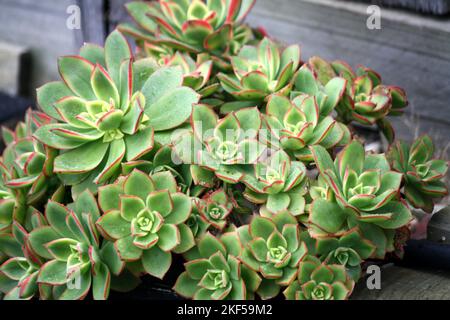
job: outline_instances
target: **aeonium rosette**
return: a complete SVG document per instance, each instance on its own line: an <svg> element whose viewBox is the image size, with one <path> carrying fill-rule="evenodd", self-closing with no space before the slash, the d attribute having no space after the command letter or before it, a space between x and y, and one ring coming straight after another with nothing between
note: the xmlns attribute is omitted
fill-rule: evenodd
<svg viewBox="0 0 450 320"><path fill-rule="evenodd" d="M323 263L316 257L312 255L308 255L300 262L296 280L283 292L287 300L344 300L349 297L353 290L355 283L348 275L342 265L329 264Z"/></svg>
<svg viewBox="0 0 450 320"><path fill-rule="evenodd" d="M321 74L314 72L311 63L312 57L308 63L301 66L295 77L294 82L294 88L290 95L291 103L303 111L305 115L295 131L299 131L297 135L293 135L302 140L304 145L310 145L319 144L328 149L338 146L343 146L349 143L351 139L351 133L349 129L345 124L334 120L333 112L343 98L347 84L347 80L341 77L333 76L327 77L326 80L321 79ZM274 101L268 114L276 116L283 125L289 124L288 128L284 128L286 134L293 130L291 120L287 120L287 114L276 110L277 105L281 104L281 110L285 110L288 105L285 101L278 99ZM285 148L293 150L295 156L303 161L312 161L312 156L307 147L300 148L301 143L298 141L293 144L290 138L291 143ZM316 121L316 111L310 111L312 102L307 99L314 96L314 107L317 106L318 116ZM272 127L277 128L276 123L272 122ZM290 114L294 114L298 113L292 109ZM304 118L306 118L306 124Z"/></svg>
<svg viewBox="0 0 450 320"><path fill-rule="evenodd" d="M182 86L183 78L180 68L166 68L155 71L155 65L144 60L134 62L129 46L122 34L115 30L106 40L104 48L87 45L82 49L79 56L62 57L59 61L59 71L64 82L49 83L38 90L38 101L41 108L49 115L57 119L60 123L46 125L38 129L34 135L41 142L51 147L61 150L61 154L55 158L54 171L61 174L66 184L75 185L87 179L98 184L103 183L116 176L122 161L132 161L138 159L152 150L154 131L164 131L177 127L188 119L192 110L192 104L197 102L200 96L191 89Z"/></svg>
<svg viewBox="0 0 450 320"><path fill-rule="evenodd" d="M232 201L227 193L222 189L218 189L206 195L201 199L197 201L196 205L200 214L204 218L205 222L213 226L217 229L222 230L227 224L227 218L232 211L234 206Z"/></svg>
<svg viewBox="0 0 450 320"><path fill-rule="evenodd" d="M299 45L286 46L268 37L264 29L252 29L242 23L256 0L162 0L129 2L126 7L136 24L122 24L106 38L104 47L86 43L77 55L60 58L58 66L62 81L50 82L37 90L37 101L42 112L28 111L25 122L1 131L6 147L0 158L0 299L16 299L107 299L111 289L122 292L135 289L141 276L150 275L164 280L177 254L186 261L173 289L184 298L222 300L267 299L280 297L281 291L287 299L312 300L348 299L361 275L365 260L384 259L387 253L400 257L410 233L411 214L407 205L432 212L436 200L448 194L444 179L449 162L433 158L434 146L427 136L411 144L393 143L394 131L387 117L402 114L408 103L404 90L383 84L377 72L362 66L354 71L342 61L328 62L316 56L302 62ZM363 144L351 138L362 124L382 131L392 146L386 155L367 153ZM136 39L136 56L121 31Z"/></svg>
<svg viewBox="0 0 450 320"><path fill-rule="evenodd" d="M335 264L344 266L348 274L354 281L358 281L361 276L361 263L372 256L376 249L375 245L370 241L364 238L360 231L356 227L351 229L338 238L331 236L318 238L315 243L314 241L316 254L321 260L327 264Z"/></svg>
<svg viewBox="0 0 450 320"><path fill-rule="evenodd" d="M274 147L278 147L283 149L303 161L312 161L312 156L308 147L314 145L321 145L328 149L333 147L341 142L344 133L338 123L330 115L331 109L328 114L322 115L316 97L303 94L297 96L291 101L286 97L276 95L272 95L267 103L265 119L271 135L274 135L270 140Z"/></svg>
<svg viewBox="0 0 450 320"><path fill-rule="evenodd" d="M192 198L192 211L190 216L186 222L185 223L191 230L192 233L195 239L199 239L200 238L206 233L210 226L211 225L204 217L199 211L202 204L202 200L198 198Z"/></svg>
<svg viewBox="0 0 450 320"><path fill-rule="evenodd" d="M140 261L144 272L162 279L172 264L172 256L171 252L182 253L190 249L195 245L193 233L185 223L190 216L192 208L191 199L186 195L178 191L178 186L172 174L166 171L156 173L151 176L135 169L131 174L124 179L120 179L114 184L104 186L99 188L99 203L104 214L97 222L97 226L104 237L113 241L122 260L127 261Z"/></svg>
<svg viewBox="0 0 450 320"><path fill-rule="evenodd" d="M382 130L389 142L392 142L394 138L394 131L390 122L386 117L388 115L401 115L408 104L408 102L405 92L401 88L394 86L387 86L382 83L381 76L372 69L365 67L359 67L355 72L347 63L340 61L334 61L330 63L318 57L313 57L310 62L312 69L321 75L321 81L326 81L336 75L343 77L348 81L345 93L336 109L340 120L346 124L355 121L364 125L372 125L376 124Z"/></svg>
<svg viewBox="0 0 450 320"><path fill-rule="evenodd" d="M260 213L265 216L269 216L286 210L294 215L299 215L304 212L305 202L303 196L306 192L305 186L306 168L302 162L298 161L292 161L286 152L279 150L272 154L266 159L260 159L254 166L245 169L245 173L242 181L246 186L244 194L245 198L254 203L263 205L260 209Z"/></svg>
<svg viewBox="0 0 450 320"><path fill-rule="evenodd" d="M2 127L3 138L7 147L6 147L0 160L0 232L8 231L13 221L17 221L22 224L29 226L29 215L32 211L29 205L37 203L46 196L49 189L52 191L58 186L58 182L49 179L52 175L53 161L56 151L44 146L33 138L32 134L41 126L48 123L52 120L44 114L30 110L27 111L25 122L18 123L14 131Z"/></svg>
<svg viewBox="0 0 450 320"><path fill-rule="evenodd" d="M213 64L208 55L204 54L199 54L195 60L187 53L176 52L172 55L161 58L158 61L161 66L166 66L171 67L178 66L182 68L183 76L183 85L191 88L197 91L204 98L208 97L217 91L220 87L219 83L212 81L210 81L211 79Z"/></svg>
<svg viewBox="0 0 450 320"><path fill-rule="evenodd" d="M42 126L51 123L52 119L43 113L29 109L26 114L25 121L18 124L15 131L3 130L8 135L3 137L10 141L2 154L2 164L7 168L8 172L5 177L5 185L15 191L17 198L22 198L29 204L35 203L41 199L52 184L49 180L53 174L53 161L56 155L56 151L44 145L32 137L34 132Z"/></svg>
<svg viewBox="0 0 450 320"><path fill-rule="evenodd" d="M0 281L1 283L0 290L4 295L3 300L29 300L38 295L42 299L47 299L51 298L51 287L37 283L40 268L43 264L44 260L35 254L31 249L28 242L29 232L17 222L14 220L10 233L0 234L0 256L5 256L6 260L0 266ZM30 230L44 226L46 223L45 219L41 213L34 211Z"/></svg>
<svg viewBox="0 0 450 320"><path fill-rule="evenodd" d="M163 47L167 47L191 53L197 53L206 52L212 55L218 66L227 68L226 58L237 53L241 47L253 37L251 29L242 23L256 0L237 0L223 1L219 0L207 1L199 0L175 1L159 0L161 1L147 2L138 1L127 3L126 8L137 25L124 24L120 25L119 29L135 38L141 46L150 43Z"/></svg>
<svg viewBox="0 0 450 320"><path fill-rule="evenodd" d="M417 208L421 208L427 212L432 212L434 207L434 201L448 194L448 189L443 179L448 171L448 162L441 159L433 159L433 155L435 149L430 137L425 135L416 140L415 142L409 145L404 142L398 141L390 147L387 155L393 169L394 170L403 174L404 180L403 192L410 203Z"/></svg>
<svg viewBox="0 0 450 320"><path fill-rule="evenodd" d="M343 108L338 108L346 122L353 120L355 120L363 124L373 124L378 120L384 118L389 113L391 101L389 95L388 95L381 91L378 92L373 89L380 83L380 79L378 78L376 73L371 70L366 70L363 74L358 77L355 77L351 83L350 81L351 86L346 95L342 103L345 104L345 109L350 112L350 120L346 118L345 111L341 111Z"/></svg>
<svg viewBox="0 0 450 320"><path fill-rule="evenodd" d="M217 177L222 180L229 183L236 183L240 181L244 175L243 170L243 166L256 163L257 159L263 154L265 147L259 140L258 136L262 124L261 115L257 108L246 108L230 113L220 120L218 116L212 108L206 105L195 105L191 119L192 130L179 135L174 140L174 150L177 155L184 163L193 165L192 173L194 180L201 180L201 176L208 176L208 172L214 172Z"/></svg>
<svg viewBox="0 0 450 320"><path fill-rule="evenodd" d="M324 181L332 191L326 198L316 198L311 206L309 221L310 231L313 236L318 238L332 235L337 236L343 235L350 229L357 226L368 240L372 241L377 247L375 257L383 258L387 251L393 251L393 239L395 230L409 223L412 218L411 213L408 208L399 198L399 192L402 179L402 175L391 170L389 164L384 155L365 154L364 146L355 140L341 151L334 162L328 152L321 146L311 147L316 164Z"/></svg>
<svg viewBox="0 0 450 320"><path fill-rule="evenodd" d="M250 101L256 104L262 103L270 94L275 93L286 96L290 93L293 85L293 76L300 64L300 50L299 46L295 45L288 47L281 51L280 46L268 38L264 38L257 46L246 46L242 48L238 55L231 58L234 75L230 75L222 73L218 75L223 88L227 92L232 95L235 99L243 101Z"/></svg>
<svg viewBox="0 0 450 320"><path fill-rule="evenodd" d="M231 231L223 234L218 238L208 233L198 240L197 245L190 254L188 260L185 264L186 271L180 274L174 287L175 292L184 297L196 300L240 300L253 299L255 292L261 284L261 278L256 272L249 268L238 259L242 252L242 245L236 231Z"/></svg>
<svg viewBox="0 0 450 320"><path fill-rule="evenodd" d="M380 75L372 69L362 66L358 67L355 73L347 63L340 61L335 61L331 63L331 65L335 72L348 80L350 85L347 89L347 93L350 97L350 101L354 103L354 109L356 110L356 104L365 101L371 101L370 97L383 102L387 99L376 96L387 96L389 101L388 114L394 116L402 115L408 104L406 94L403 89L395 86L389 86L382 84L382 79ZM365 115L363 108L360 107L361 115L359 116L355 114L355 118L359 118L362 123L372 123L380 118L377 114L378 105L371 109L375 112L372 117L369 107L365 110L369 112Z"/></svg>
<svg viewBox="0 0 450 320"><path fill-rule="evenodd" d="M48 224L34 229L29 236L30 247L38 256L48 261L41 266L37 282L41 285L52 286L52 299L63 300L73 300L84 299L91 290L94 300L104 300L108 298L111 284L111 277L120 275L125 267L112 243L101 239L95 226L95 221L99 218L100 214L95 197L89 191L85 191L77 198L76 202L65 206L53 201L48 202L45 214Z"/></svg>
<svg viewBox="0 0 450 320"><path fill-rule="evenodd" d="M273 298L279 294L281 287L289 286L296 278L298 265L307 254L308 250L306 244L300 240L300 228L295 217L286 212L275 215L270 219L258 216L253 217L249 225L243 226L238 229L239 236L244 246L244 250L240 258L245 265L262 275L263 279L257 293L261 298L266 299Z"/></svg>

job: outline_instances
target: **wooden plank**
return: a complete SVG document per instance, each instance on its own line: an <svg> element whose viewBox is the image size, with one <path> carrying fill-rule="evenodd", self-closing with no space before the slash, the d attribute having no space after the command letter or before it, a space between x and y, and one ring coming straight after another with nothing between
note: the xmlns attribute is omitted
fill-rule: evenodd
<svg viewBox="0 0 450 320"><path fill-rule="evenodd" d="M82 23L81 29L76 32L77 37L80 48L85 42L95 43L96 44L103 45L106 34L105 25L106 27L105 5L104 0L78 0L77 2L81 9L81 13Z"/></svg>
<svg viewBox="0 0 450 320"><path fill-rule="evenodd" d="M391 265L387 265L381 269L381 290L368 290L365 279L361 280L357 285L351 299L354 300L446 300L450 299L450 273L438 270L415 270Z"/></svg>
<svg viewBox="0 0 450 320"><path fill-rule="evenodd" d="M428 224L427 236L428 240L439 242L445 244L450 244L450 207L447 207L437 212L436 212L430 220Z"/></svg>
<svg viewBox="0 0 450 320"><path fill-rule="evenodd" d="M28 62L29 62L28 50L24 47L14 45L6 43L0 42L0 91L1 91L10 95L17 95L21 94L25 91L29 74Z"/></svg>
<svg viewBox="0 0 450 320"><path fill-rule="evenodd" d="M67 6L71 4L76 4L76 0L69 0L71 1L63 0L42 0L38 1L32 0L2 0L1 3L2 8L7 7L14 7L22 9L33 10L31 11L47 14L57 14L66 11Z"/></svg>
<svg viewBox="0 0 450 320"><path fill-rule="evenodd" d="M0 19L2 26L0 30L0 39L4 42L31 48L32 63L29 80L28 78L30 90L26 94L32 96L36 88L47 82L59 79L57 67L57 60L59 56L78 53L80 46L85 42L103 43L105 34L103 14L103 0L42 0L38 2L31 0L2 0L0 4ZM71 5L78 5L81 9L81 30L72 30L67 27L67 20L69 16L66 9Z"/></svg>
<svg viewBox="0 0 450 320"><path fill-rule="evenodd" d="M444 15L450 13L450 0L356 0L359 2L364 2L379 5L391 7L399 7L404 8L418 12L422 12L430 14L440 15Z"/></svg>
<svg viewBox="0 0 450 320"><path fill-rule="evenodd" d="M309 42L313 36L325 33L322 37L316 38L317 41L332 41L334 46L343 37L347 37L357 41L372 42L376 46L370 46L368 50L381 45L416 52L449 60L450 44L447 40L450 29L450 24L449 20L432 19L415 14L393 9L381 9L381 30L370 30L366 27L367 15L367 5L355 3L343 2L331 0L258 0L248 18L249 23L266 26L277 38L290 42ZM279 22L280 28L271 28L270 24L274 21ZM306 30L318 32L308 37ZM333 41L334 36L340 37ZM347 49L353 50L355 48L351 47ZM299 35L295 31L301 31ZM339 45L338 50L342 50Z"/></svg>
<svg viewBox="0 0 450 320"><path fill-rule="evenodd" d="M12 1L8 1L0 3L0 21L2 21L2 28L0 28L0 40L17 45L30 47L32 58L31 76L29 80L30 84L30 88L35 88L49 81L58 79L57 62L57 58L62 55L72 54L78 51L78 44L74 35L74 32L66 27L66 20L68 16L66 12L67 5L75 3L73 1L65 0L45 0L31 4L27 4L25 0L21 0L21 2L13 5ZM27 93L33 95L34 89Z"/></svg>

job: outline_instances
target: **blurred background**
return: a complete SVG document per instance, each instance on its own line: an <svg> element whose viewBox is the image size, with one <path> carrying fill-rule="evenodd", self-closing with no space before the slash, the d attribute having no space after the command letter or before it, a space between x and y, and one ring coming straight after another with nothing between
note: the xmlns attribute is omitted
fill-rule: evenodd
<svg viewBox="0 0 450 320"><path fill-rule="evenodd" d="M382 75L384 84L400 86L406 90L410 103L406 117L393 119L399 139L411 140L421 133L429 133L434 139L440 152L449 158L450 107L450 0L359 0L355 1L333 0L259 0L246 21L254 27L263 26L270 35L286 43L301 43L303 61L316 54L330 60L341 59L346 61L353 67L362 64L374 69ZM22 116L25 108L34 104L35 89L46 82L58 79L57 56L77 53L80 46L85 42L102 43L106 35L114 29L117 23L129 19L122 5L128 0L0 0L0 122L10 124ZM371 4L379 5L379 12L374 8Z"/></svg>

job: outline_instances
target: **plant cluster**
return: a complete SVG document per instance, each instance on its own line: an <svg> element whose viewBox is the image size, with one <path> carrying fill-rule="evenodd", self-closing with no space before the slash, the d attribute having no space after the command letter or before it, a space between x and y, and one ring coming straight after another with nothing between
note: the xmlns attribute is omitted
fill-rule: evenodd
<svg viewBox="0 0 450 320"><path fill-rule="evenodd" d="M299 46L285 46L242 23L255 0L162 0L150 2L130 2L126 7L137 24L123 24L107 38L103 47L86 43L77 55L62 57L57 61L62 80L46 84L37 90L38 111L30 110L14 130L3 128L3 136L6 146L0 164L0 291L4 299L107 299L111 290L128 291L137 287L143 274L164 279L175 255L183 256L185 269L174 285L174 291L183 297L197 299L268 299L282 295L287 299L311 300L347 299L361 276L363 261L382 258L398 249L397 236L412 220L411 208L419 208L432 212L434 202L448 193L443 179L448 162L433 159L433 145L429 137L422 137L410 145L395 141L386 154L368 153L353 124L377 125L391 143L395 134L386 116L401 114L407 103L405 92L397 87L383 85L378 74L367 68L360 68L355 72L343 62L328 62L316 56L303 62ZM125 34L136 39L137 53L132 51Z"/></svg>

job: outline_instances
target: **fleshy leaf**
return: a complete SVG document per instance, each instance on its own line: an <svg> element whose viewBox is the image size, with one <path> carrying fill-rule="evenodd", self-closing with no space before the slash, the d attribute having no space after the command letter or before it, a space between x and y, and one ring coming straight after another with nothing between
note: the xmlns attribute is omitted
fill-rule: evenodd
<svg viewBox="0 0 450 320"><path fill-rule="evenodd" d="M165 274L166 274L170 267L172 262L172 257L171 253L166 252L162 250L156 246L144 251L142 258L142 263L146 272L153 276L163 280Z"/></svg>
<svg viewBox="0 0 450 320"><path fill-rule="evenodd" d="M60 173L82 173L90 171L96 168L100 164L104 157L108 149L108 144L100 141L95 141L86 144L81 147L67 152L58 156L55 160L54 171Z"/></svg>
<svg viewBox="0 0 450 320"><path fill-rule="evenodd" d="M76 94L80 97L90 100L95 100L95 95L91 87L91 83L90 81L91 75L94 69L94 65L86 59L76 56L67 56L65 57L61 57L58 62L59 69L61 76L68 87Z"/></svg>
<svg viewBox="0 0 450 320"><path fill-rule="evenodd" d="M112 79L118 88L120 85L120 67L123 61L132 57L131 49L127 41L123 35L119 31L115 30L108 37L105 42L105 62Z"/></svg>

